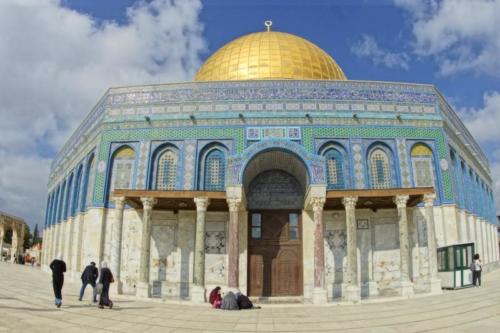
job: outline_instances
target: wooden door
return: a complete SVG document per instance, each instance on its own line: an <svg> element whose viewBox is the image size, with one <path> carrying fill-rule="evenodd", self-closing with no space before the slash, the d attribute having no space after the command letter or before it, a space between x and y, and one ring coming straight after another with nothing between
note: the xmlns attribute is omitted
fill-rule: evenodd
<svg viewBox="0 0 500 333"><path fill-rule="evenodd" d="M249 295L254 296L297 296L302 295L302 254L301 221L299 211L254 211L249 213L249 267L248 277Z"/></svg>

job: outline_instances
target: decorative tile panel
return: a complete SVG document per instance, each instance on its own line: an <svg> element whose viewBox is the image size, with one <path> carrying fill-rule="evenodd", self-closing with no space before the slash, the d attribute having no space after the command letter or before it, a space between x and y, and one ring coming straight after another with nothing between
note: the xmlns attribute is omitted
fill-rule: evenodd
<svg viewBox="0 0 500 333"><path fill-rule="evenodd" d="M352 152L354 175L355 180L355 184L354 184L356 189L363 189L365 186L364 160L363 156L362 147L361 143L353 143L351 147Z"/></svg>
<svg viewBox="0 0 500 333"><path fill-rule="evenodd" d="M301 140L301 131L300 127L248 127L246 130L246 134L247 140L256 140L272 138L281 138L295 140Z"/></svg>
<svg viewBox="0 0 500 333"><path fill-rule="evenodd" d="M143 140L140 144L139 149L139 156L137 172L136 188L139 189L146 189L146 180L147 170L149 151L149 146L150 148L149 142L145 142Z"/></svg>
<svg viewBox="0 0 500 333"><path fill-rule="evenodd" d="M407 152L405 139L401 138L397 138L396 141L397 150L400 164L400 169L402 181L402 187L407 188L411 187L411 174L408 161L408 156Z"/></svg>
<svg viewBox="0 0 500 333"><path fill-rule="evenodd" d="M196 140L186 140L185 145L184 178L183 190L193 190L195 169L194 169L196 158L195 154L196 152Z"/></svg>

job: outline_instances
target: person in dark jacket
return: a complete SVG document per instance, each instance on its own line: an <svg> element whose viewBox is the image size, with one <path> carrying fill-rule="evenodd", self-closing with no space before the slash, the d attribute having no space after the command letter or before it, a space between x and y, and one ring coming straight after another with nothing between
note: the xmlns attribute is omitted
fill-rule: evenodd
<svg viewBox="0 0 500 333"><path fill-rule="evenodd" d="M102 262L101 265L101 269L99 277L99 283L102 284L102 291L100 295L99 306L100 309L104 308L104 306L109 306L110 309L114 308L113 307L113 303L109 298L109 292L110 284L114 282L114 279L112 273L108 267L106 262Z"/></svg>
<svg viewBox="0 0 500 333"><path fill-rule="evenodd" d="M239 309L251 309L254 307L253 304L247 296L240 293L239 293L237 297L237 301Z"/></svg>
<svg viewBox="0 0 500 333"><path fill-rule="evenodd" d="M95 290L96 286L96 283L98 275L98 270L96 266L95 262L91 262L84 270L81 275L82 285L80 292L79 301L82 301L86 287L89 283L92 286L93 290L93 303L97 302Z"/></svg>
<svg viewBox="0 0 500 333"><path fill-rule="evenodd" d="M55 298L55 304L59 309L62 304L62 290L64 282L64 274L66 271L66 265L62 258L62 254L59 253L55 259L51 263L49 267L52 271L52 275L53 287Z"/></svg>

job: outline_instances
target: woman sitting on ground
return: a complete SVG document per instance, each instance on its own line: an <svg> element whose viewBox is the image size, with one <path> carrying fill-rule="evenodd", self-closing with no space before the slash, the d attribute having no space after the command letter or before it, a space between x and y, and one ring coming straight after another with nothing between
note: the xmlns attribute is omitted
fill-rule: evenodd
<svg viewBox="0 0 500 333"><path fill-rule="evenodd" d="M228 292L224 297L222 300L221 306L220 308L224 310L239 310L239 309L236 297L234 293L232 292Z"/></svg>
<svg viewBox="0 0 500 333"><path fill-rule="evenodd" d="M239 309L250 309L254 308L253 304L247 296L241 293L238 293L237 300L237 302ZM258 308L260 307L255 307Z"/></svg>
<svg viewBox="0 0 500 333"><path fill-rule="evenodd" d="M217 308L217 309L221 307L222 299L220 292L221 289L218 285L217 287L213 289L210 293L209 297L209 301L213 308Z"/></svg>

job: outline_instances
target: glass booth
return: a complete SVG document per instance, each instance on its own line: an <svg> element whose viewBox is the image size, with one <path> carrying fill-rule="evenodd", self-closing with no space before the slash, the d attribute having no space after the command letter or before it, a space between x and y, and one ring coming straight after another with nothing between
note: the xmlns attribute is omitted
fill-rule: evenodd
<svg viewBox="0 0 500 333"><path fill-rule="evenodd" d="M441 280L442 288L450 289L454 289L472 286L472 273L470 270L470 265L473 259L474 253L474 243L468 243L464 244L457 244L438 248L437 253L438 274Z"/></svg>

